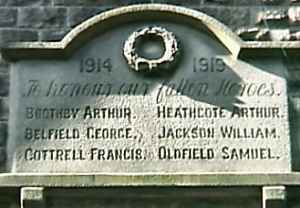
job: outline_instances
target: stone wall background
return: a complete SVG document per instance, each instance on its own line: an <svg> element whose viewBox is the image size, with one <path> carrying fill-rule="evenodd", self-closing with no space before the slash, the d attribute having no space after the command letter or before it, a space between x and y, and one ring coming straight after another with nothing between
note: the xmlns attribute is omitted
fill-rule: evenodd
<svg viewBox="0 0 300 208"><path fill-rule="evenodd" d="M282 33L283 39L289 39L288 33L294 34L298 31L300 24L300 0L0 0L0 43L19 40L59 40L71 29L79 23L92 16L106 10L121 6L138 3L166 3L186 6L192 8L202 11L216 18L234 30L238 30L238 32L244 34L245 29L250 34L255 33L255 29L270 27L275 30L280 28ZM264 36L259 36L260 39L267 38L272 38L281 39L278 35L271 37L265 34L269 32L261 30ZM248 29L242 27L252 27Z"/></svg>
<svg viewBox="0 0 300 208"><path fill-rule="evenodd" d="M102 12L106 10L121 6L138 3L166 3L186 6L206 13L214 17L228 26L239 34L244 40L300 40L300 0L0 0L0 46L12 41L52 41L59 40L70 30L83 21L94 15ZM8 96L9 92L9 64L0 59L0 167L5 162L5 148L7 136L9 108ZM290 103L292 127L292 133L293 137L298 138L300 134L299 122L300 118L300 74L297 64L293 69L292 80L290 80ZM300 150L300 142L296 139L293 145L295 151ZM300 167L300 162L295 166Z"/></svg>

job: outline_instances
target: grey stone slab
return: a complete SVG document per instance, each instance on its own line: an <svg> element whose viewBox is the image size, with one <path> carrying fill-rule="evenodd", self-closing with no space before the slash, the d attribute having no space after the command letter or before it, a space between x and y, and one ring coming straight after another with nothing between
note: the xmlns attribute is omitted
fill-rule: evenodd
<svg viewBox="0 0 300 208"><path fill-rule="evenodd" d="M288 42L272 44L267 42L262 44L243 42L222 24L204 14L179 7L156 5L143 5L114 10L95 17L76 28L60 42L12 44L10 48L4 49L4 57L11 57L19 60L11 65L10 103L9 134L7 145L8 171L15 173L75 173L119 175L143 174L181 174L186 175L204 173L218 174L225 173L291 173L290 136L288 117L286 67L281 58L260 57L264 51L275 51L287 45L293 53L296 46ZM173 33L177 40L178 45L171 41L173 36L161 30L161 37L167 37L169 42L165 46L166 56L177 62L170 67L155 60L149 60L149 73L143 73L131 69L124 56L128 51L123 52L124 45L134 32L150 26L157 26ZM138 52L146 56L158 49L151 44ZM174 21L173 15L182 15L188 19L193 19L192 23ZM144 59L129 53L129 60L147 64ZM147 11L149 15L124 17L135 12L139 13ZM69 54L68 58L56 58L57 54ZM242 59L250 52L256 55ZM138 65L135 70L145 68ZM155 66L164 65L164 69Z"/></svg>
<svg viewBox="0 0 300 208"><path fill-rule="evenodd" d="M287 111L286 83L283 78L254 64L232 59L226 50L211 37L200 31L179 25L164 23L164 27L175 32L186 52L178 68L166 76L150 77L140 75L128 68L122 55L123 43L131 33L147 24L132 25L115 29L93 40L67 61L48 61L34 60L17 62L12 68L11 82L15 84L11 88L11 112L10 123L11 127L8 153L12 172L46 172L127 173L186 173L211 172L290 172L289 133ZM224 63L224 72L202 72L200 61L206 61L217 69L216 60ZM96 65L101 72L86 73L79 70L91 70L87 66L88 61ZM279 73L283 66L276 62ZM186 34L190 34L188 38L183 38Z"/></svg>

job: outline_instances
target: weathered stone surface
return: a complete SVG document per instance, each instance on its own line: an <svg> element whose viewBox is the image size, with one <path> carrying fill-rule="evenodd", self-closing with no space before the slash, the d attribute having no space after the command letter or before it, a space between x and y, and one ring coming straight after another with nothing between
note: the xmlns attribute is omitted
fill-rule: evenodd
<svg viewBox="0 0 300 208"><path fill-rule="evenodd" d="M12 3L16 0L0 0L0 6L9 6L14 5Z"/></svg>
<svg viewBox="0 0 300 208"><path fill-rule="evenodd" d="M9 64L3 61L1 57L0 58L0 73L5 74L7 74L9 71Z"/></svg>
<svg viewBox="0 0 300 208"><path fill-rule="evenodd" d="M7 42L18 41L31 41L38 40L38 35L37 31L28 30L10 29L0 29L0 46L4 46L5 45L9 43Z"/></svg>
<svg viewBox="0 0 300 208"><path fill-rule="evenodd" d="M99 6L102 5L100 6L116 5L114 6L126 4L126 0L125 2L117 0L53 0L54 5L65 6ZM138 0L136 1L128 1L133 3L138 1ZM141 1L138 2L142 2L142 0Z"/></svg>
<svg viewBox="0 0 300 208"><path fill-rule="evenodd" d="M252 24L257 26L253 27L242 27L237 30L238 35L239 35L246 40L257 40L280 41L289 41L298 40L298 30L297 26L299 23L299 11L298 7L292 7L288 8L285 7L277 9L263 9L259 11L254 10L251 12L252 16L256 16L256 20Z"/></svg>
<svg viewBox="0 0 300 208"><path fill-rule="evenodd" d="M8 96L9 90L9 77L8 75L4 75L0 74L0 97Z"/></svg>
<svg viewBox="0 0 300 208"><path fill-rule="evenodd" d="M277 21L275 22L281 21L281 24L283 20L287 21L288 20L288 16L287 11L286 9L275 9L277 10L272 10L260 11L257 15L256 25L257 24L268 24L266 23Z"/></svg>
<svg viewBox="0 0 300 208"><path fill-rule="evenodd" d="M143 3L155 3L157 2L155 1L156 0L125 0L119 3L122 5L136 4ZM157 4L158 3L160 2L158 0ZM161 0L163 1L165 0Z"/></svg>
<svg viewBox="0 0 300 208"><path fill-rule="evenodd" d="M72 27L78 24L83 22L85 20L91 17L104 11L109 9L109 8L95 7L72 7L68 10L69 22L69 26Z"/></svg>
<svg viewBox="0 0 300 208"><path fill-rule="evenodd" d="M0 125L0 146L4 147L6 144L7 139L8 135L8 127L7 123L3 122L1 122Z"/></svg>
<svg viewBox="0 0 300 208"><path fill-rule="evenodd" d="M7 98L0 98L0 121L4 121L8 120L9 110L9 99Z"/></svg>
<svg viewBox="0 0 300 208"><path fill-rule="evenodd" d="M209 6L204 6L199 8L198 9L198 10L213 17L214 17L219 20L226 25L233 29L244 26L248 25L250 21L250 13L248 9L249 8L238 8L240 7L232 8L225 7ZM235 16L231 16L232 13L239 14Z"/></svg>
<svg viewBox="0 0 300 208"><path fill-rule="evenodd" d="M281 39L283 41L296 41L300 40L300 32L293 32L289 31L288 34L284 34Z"/></svg>
<svg viewBox="0 0 300 208"><path fill-rule="evenodd" d="M0 147L0 164L3 168L3 164L4 166L7 158L6 147Z"/></svg>
<svg viewBox="0 0 300 208"><path fill-rule="evenodd" d="M80 198L74 197L69 200L61 195L66 194L67 191L62 191L58 197L51 198L51 202L47 205L52 208L76 207L81 208L85 207L94 208L101 206L106 207L192 207L234 207L260 207L261 203L256 196L255 200L247 198L242 200L238 197L237 201L225 199L217 200L215 198L208 202L207 199L202 200L203 195L199 194L201 200L197 197L191 199L190 197L181 201L181 199L175 197L170 199L163 199L160 197L157 199L147 199L140 200L139 196L135 199L101 199L97 198L93 199ZM5 42L8 40L37 40L38 34L40 40L60 40L64 33L69 30L68 26L62 26L56 29L41 28L33 31L29 30L24 31L11 25L12 28L5 29L5 35L1 33L0 37L5 37L5 40L0 42ZM233 7L244 5L251 11L255 10L256 6L263 6L267 9L269 5L286 5L289 3L300 4L299 0L274 1L250 0L227 0L203 1L199 3L214 5ZM296 95L299 96L289 100L297 111L292 113L295 120L290 121L292 130L296 132L293 136L294 142L291 147L296 147L296 153L293 157L293 163L297 163L298 167L292 170L299 171L300 163L294 161L298 160L300 145L299 141L300 135L299 131L300 105L300 95ZM249 28L250 36L243 32L241 36L247 40L272 40L270 34L270 29L265 28L261 28L256 32ZM291 28L290 35L285 36L285 40L298 40L299 34L297 26L293 29L292 27L298 24L298 17L292 16L289 21L293 26L287 26L286 23L282 24L286 29ZM47 3L37 0L24 0L19 2L17 7L22 6L38 6ZM216 17L226 23L230 22L228 15L238 20L238 14L225 12L224 15L220 14ZM123 5L151 1L133 0L132 1L112 1L107 4L111 6L113 2L114 6L119 5ZM102 2L94 3L88 3L89 1L84 2L80 5L74 0L68 2L69 5L91 6L98 5L106 7ZM198 5L197 1L171 1L164 2L180 4L188 7L190 3L194 7ZM7 197L2 195L5 200L0 200L0 207L5 207L16 208L20 206L16 205L11 206L7 201ZM17 5L15 0L0 0L0 6ZM289 81L294 80L296 85L300 80L298 71L295 71L290 77ZM0 64L0 73L8 73L8 68L6 63L3 68ZM294 198L290 206L295 207L299 207L299 202L297 206ZM74 18L77 22L82 17ZM267 176L264 181L271 181ZM298 93L300 88L299 87L294 90ZM232 177L226 180L235 181ZM66 2L66 5L61 4L60 7L68 6ZM249 179L246 178L239 181L246 181ZM297 11L293 7L294 11L297 16ZM19 200L13 199L14 203ZM158 3L163 1L152 1ZM23 9L14 7L13 9ZM8 22L4 18L3 21ZM295 70L299 70L297 66ZM192 192L191 195L196 196ZM251 38L253 34L255 37ZM32 179L33 183L36 181ZM223 204L225 200L227 203ZM242 6L240 9L244 9ZM291 19L296 21L290 21ZM30 24L28 27L31 28Z"/></svg>
<svg viewBox="0 0 300 208"><path fill-rule="evenodd" d="M27 6L40 6L51 5L51 0L0 0L0 6L22 6L20 7Z"/></svg>
<svg viewBox="0 0 300 208"><path fill-rule="evenodd" d="M244 26L246 26L250 24L250 12L248 8L234 8L230 10L230 12L227 17L230 19L226 22L225 21L226 26L228 22L228 26L234 30L237 28ZM222 15L217 19L225 19L226 15L225 13L223 17ZM235 14L235 16L233 18L230 14ZM231 16L231 18L229 17Z"/></svg>
<svg viewBox="0 0 300 208"><path fill-rule="evenodd" d="M0 27L14 27L16 25L17 19L17 11L16 9L0 8Z"/></svg>
<svg viewBox="0 0 300 208"><path fill-rule="evenodd" d="M293 165L293 170L296 171L300 171L300 160L298 156L300 149L300 140L298 139L300 136L300 130L299 126L300 118L300 88L299 81L290 81L289 92L289 106L290 116L291 134L291 138L293 138L292 143L292 149ZM298 78L300 78L299 74L298 73Z"/></svg>
<svg viewBox="0 0 300 208"><path fill-rule="evenodd" d="M291 7L290 9L289 7L288 13L289 21L293 24L299 24L300 22L300 7Z"/></svg>
<svg viewBox="0 0 300 208"><path fill-rule="evenodd" d="M150 25L140 20L144 17L137 16L138 23L131 21L125 25L121 24L91 39L68 59L58 60L38 59L17 61L11 68L11 82L16 84L12 86L10 94L11 108L10 127L8 144L9 168L12 172L83 173L97 172L114 174L175 173L192 174L209 172L214 173L226 172L249 173L291 172L291 166L287 98L287 85L284 75L285 67L280 59L250 59L246 61L233 58L231 53L236 53L227 42L222 43L218 38L220 34L201 29L191 27L168 20L170 14L160 16L163 25L160 21L154 23L173 33L180 43L177 65L152 74L137 72L131 69L122 55L124 44L130 35ZM222 28L222 34L228 35L227 39L231 40L230 31L212 19L199 15L199 24L215 23L214 28ZM193 55L180 57L184 50Z"/></svg>
<svg viewBox="0 0 300 208"><path fill-rule="evenodd" d="M290 84L294 85L296 82L296 84L300 82L300 65L297 58L286 57L285 63L287 68L287 76L286 76Z"/></svg>
<svg viewBox="0 0 300 208"><path fill-rule="evenodd" d="M276 5L281 4L285 2L284 0L257 0L259 5L259 3L260 3L268 5Z"/></svg>
<svg viewBox="0 0 300 208"><path fill-rule="evenodd" d="M270 31L270 34L271 40L276 41L282 41L289 40L290 38L290 30L288 29L274 29Z"/></svg>
<svg viewBox="0 0 300 208"><path fill-rule="evenodd" d="M164 3L178 5L186 5L184 4L191 6L199 6L201 4L202 0L188 0L184 1L178 0L158 0L154 2L157 3ZM140 2L145 3L146 1L143 2L143 1Z"/></svg>
<svg viewBox="0 0 300 208"><path fill-rule="evenodd" d="M239 28L236 32L243 40L248 41L269 41L271 40L270 31L269 29L264 29L257 27L247 28L248 27L244 28Z"/></svg>
<svg viewBox="0 0 300 208"><path fill-rule="evenodd" d="M24 8L20 10L19 19L19 25L20 27L31 28L45 28L49 29L54 28L62 28L66 26L66 9L64 8Z"/></svg>
<svg viewBox="0 0 300 208"><path fill-rule="evenodd" d="M9 0L14 2L13 5L16 6L47 6L51 5L51 0Z"/></svg>
<svg viewBox="0 0 300 208"><path fill-rule="evenodd" d="M217 4L224 5L233 4L233 1L235 0L204 0L204 4Z"/></svg>
<svg viewBox="0 0 300 208"><path fill-rule="evenodd" d="M204 0L204 4L210 4L210 3L223 5L246 6L262 6L275 5L279 5L284 4L287 2L284 0Z"/></svg>
<svg viewBox="0 0 300 208"><path fill-rule="evenodd" d="M21 190L21 208L45 208L45 203L44 188L40 187L23 187Z"/></svg>
<svg viewBox="0 0 300 208"><path fill-rule="evenodd" d="M58 41L63 39L65 35L70 31L68 30L44 30L40 32L40 40L43 41Z"/></svg>

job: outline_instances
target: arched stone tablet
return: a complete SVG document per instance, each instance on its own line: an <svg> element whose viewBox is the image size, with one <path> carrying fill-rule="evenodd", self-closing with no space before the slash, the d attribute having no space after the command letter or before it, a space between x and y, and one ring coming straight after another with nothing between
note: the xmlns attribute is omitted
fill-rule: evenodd
<svg viewBox="0 0 300 208"><path fill-rule="evenodd" d="M61 42L13 43L1 49L3 57L12 61L10 98L9 139L7 149L7 173L51 173L74 174L141 175L152 174L156 175L175 174L189 175L207 173L211 174L238 173L248 174L263 173L291 173L291 149L288 116L286 69L282 57L282 50L294 55L299 43L244 42L220 22L200 12L176 6L151 4L125 7L105 12L86 21L74 29Z"/></svg>

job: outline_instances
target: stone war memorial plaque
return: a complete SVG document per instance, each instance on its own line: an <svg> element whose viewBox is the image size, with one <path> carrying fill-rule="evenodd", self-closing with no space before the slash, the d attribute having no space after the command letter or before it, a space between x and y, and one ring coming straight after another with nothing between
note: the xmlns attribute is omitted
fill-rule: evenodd
<svg viewBox="0 0 300 208"><path fill-rule="evenodd" d="M14 173L60 173L117 174L121 175L136 174L158 174L237 173L291 173L290 137L288 120L287 85L284 75L286 68L281 59L275 57L279 47L270 43L244 42L222 24L203 13L180 7L154 4L155 5L137 5L109 11L94 17L80 25L68 34L61 42L35 43L14 43L2 49L3 56L12 61L11 73L9 135L7 149L8 171Z"/></svg>

